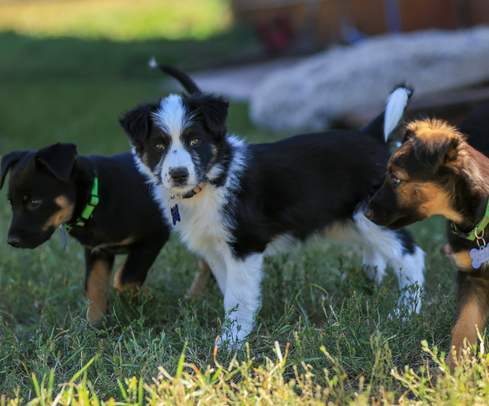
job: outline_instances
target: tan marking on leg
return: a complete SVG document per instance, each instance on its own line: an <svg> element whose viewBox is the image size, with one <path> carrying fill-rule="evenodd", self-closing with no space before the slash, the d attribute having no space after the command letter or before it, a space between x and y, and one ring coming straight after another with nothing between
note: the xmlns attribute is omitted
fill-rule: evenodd
<svg viewBox="0 0 489 406"><path fill-rule="evenodd" d="M97 246L95 247L99 249L102 248L118 246L124 246L129 245L135 241L135 238L133 237L128 237L123 240L118 242L113 242L101 244Z"/></svg>
<svg viewBox="0 0 489 406"><path fill-rule="evenodd" d="M200 299L203 293L203 291L212 271L208 264L204 259L200 258L199 263L200 272L195 275L193 282L185 298L188 300L194 298Z"/></svg>
<svg viewBox="0 0 489 406"><path fill-rule="evenodd" d="M474 300L466 304L462 310L455 325L452 330L452 337L449 354L446 360L446 362L453 372L455 365L453 358L453 348L456 352L459 357L463 348L465 338L467 346L471 346L476 343L478 339L477 330L481 331L484 327L485 322L485 318L481 313L476 301Z"/></svg>
<svg viewBox="0 0 489 406"><path fill-rule="evenodd" d="M125 263L116 271L114 278L114 286L121 294L125 289L132 295L134 300L137 301L138 299L137 295L139 292L148 293L148 289L142 287L142 283L133 283L121 284L121 277L122 271L125 265Z"/></svg>
<svg viewBox="0 0 489 406"><path fill-rule="evenodd" d="M106 310L108 298L111 275L111 270L106 262L101 260L99 260L94 263L87 282L87 287L86 298L90 301L87 313L87 319L93 324L98 321Z"/></svg>
<svg viewBox="0 0 489 406"><path fill-rule="evenodd" d="M462 252L453 253L451 254L455 260L456 263L459 269L466 271L470 271L474 270L474 269L472 265L472 259L470 256L469 251L460 251Z"/></svg>
<svg viewBox="0 0 489 406"><path fill-rule="evenodd" d="M64 196L59 196L55 199L55 203L61 208L51 216L44 225L42 229L46 230L53 225L56 228L62 224L68 221L72 218L74 208L74 204L69 202L69 200Z"/></svg>

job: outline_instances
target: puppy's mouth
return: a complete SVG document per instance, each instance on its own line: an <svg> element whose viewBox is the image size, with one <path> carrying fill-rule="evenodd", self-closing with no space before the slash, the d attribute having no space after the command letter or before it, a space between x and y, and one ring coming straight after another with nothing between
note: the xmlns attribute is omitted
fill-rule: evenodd
<svg viewBox="0 0 489 406"><path fill-rule="evenodd" d="M178 185L172 184L169 189L173 193L180 194L189 192L198 186L196 185Z"/></svg>
<svg viewBox="0 0 489 406"><path fill-rule="evenodd" d="M200 183L199 185L191 187L190 189L189 187L183 188L173 188L171 189L172 193L170 194L171 198L176 198L181 200L190 198L201 192L203 187L204 187L204 183Z"/></svg>
<svg viewBox="0 0 489 406"><path fill-rule="evenodd" d="M399 215L395 216L391 215L382 215L382 211L379 212L375 210L369 209L368 206L364 214L371 221L375 224L379 226L385 227L390 229L395 230L403 227L408 220L407 216L403 215Z"/></svg>
<svg viewBox="0 0 489 406"><path fill-rule="evenodd" d="M377 225L385 227L391 230L397 230L412 224L412 222L408 216L403 215L395 218L386 219L382 219L376 220L378 219L371 220Z"/></svg>
<svg viewBox="0 0 489 406"><path fill-rule="evenodd" d="M50 239L54 231L46 234L40 234L23 236L19 238L16 244L9 244L16 248L21 249L34 249L38 247L43 244Z"/></svg>

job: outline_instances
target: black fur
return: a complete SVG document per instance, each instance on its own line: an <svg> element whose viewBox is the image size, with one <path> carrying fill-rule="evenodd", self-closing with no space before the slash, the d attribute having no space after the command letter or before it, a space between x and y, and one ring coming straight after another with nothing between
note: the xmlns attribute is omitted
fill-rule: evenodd
<svg viewBox="0 0 489 406"><path fill-rule="evenodd" d="M153 113L159 108L159 103L152 102L150 103L145 103L138 106L125 114L119 121L125 132L130 135L132 145L137 148L140 148L142 144L147 137L151 128L151 113Z"/></svg>
<svg viewBox="0 0 489 406"><path fill-rule="evenodd" d="M201 91L193 80L185 73L171 66L159 64L156 64L157 67L164 72L176 78L181 84L189 94L201 93Z"/></svg>
<svg viewBox="0 0 489 406"><path fill-rule="evenodd" d="M459 123L459 131L468 136L467 141L470 145L484 154L484 155L489 156L489 104L486 104L470 114Z"/></svg>
<svg viewBox="0 0 489 406"><path fill-rule="evenodd" d="M215 135L216 140L219 140L226 135L227 130L226 123L229 105L229 103L224 97L205 94L195 94L190 96L184 95L183 100L188 110L192 112L193 121L198 121L204 124L208 131L209 131Z"/></svg>
<svg viewBox="0 0 489 406"><path fill-rule="evenodd" d="M316 232L335 222L349 220L360 205L364 204L382 183L384 178L384 167L389 157L389 151L386 144L381 144L361 133L342 131L331 131L326 133L299 135L270 144L249 144L249 159L246 170L241 176L241 188L237 197L237 207L232 210L236 225L233 234L235 240L232 245L238 257L244 257L253 252L263 252L270 241L277 235L289 233L302 242Z"/></svg>
<svg viewBox="0 0 489 406"><path fill-rule="evenodd" d="M76 146L71 143L57 143L39 150L37 154L40 161L59 179L66 182L69 178L74 164L77 158Z"/></svg>
<svg viewBox="0 0 489 406"><path fill-rule="evenodd" d="M0 189L2 188L6 177L12 166L16 164L23 156L30 151L25 150L23 151L15 151L5 155L1 158L1 162L0 185Z"/></svg>
<svg viewBox="0 0 489 406"><path fill-rule="evenodd" d="M85 249L86 265L86 282L90 279L94 264L103 263L111 271L115 254L127 254L127 258L122 268L117 282L120 289L132 285L141 285L144 281L148 271L163 246L169 238L169 229L162 216L161 210L151 196L150 187L137 169L131 153L124 153L108 157L98 155L77 157L76 148L73 144L55 144L36 151L15 151L2 158L2 180L10 168L11 172L9 184L8 197L12 204L13 215L8 238L9 243L19 248L35 248L50 238L59 224L52 223L53 215L63 209L56 200L61 196L74 213L64 222L72 227L70 235L79 241ZM91 217L83 227L77 226L76 221L89 201L96 170L98 180L99 203L95 208ZM29 202L36 200L42 202L34 208Z"/></svg>

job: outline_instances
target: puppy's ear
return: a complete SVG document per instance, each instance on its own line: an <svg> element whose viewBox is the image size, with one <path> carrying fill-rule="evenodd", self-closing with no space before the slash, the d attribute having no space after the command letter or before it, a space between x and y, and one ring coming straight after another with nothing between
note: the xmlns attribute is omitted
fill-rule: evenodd
<svg viewBox="0 0 489 406"><path fill-rule="evenodd" d="M194 120L200 120L209 131L215 134L216 138L220 139L225 136L227 131L226 122L228 113L229 103L226 99L220 96L208 95L194 95L185 98L190 108Z"/></svg>
<svg viewBox="0 0 489 406"><path fill-rule="evenodd" d="M119 121L122 127L130 139L133 146L141 146L148 135L151 128L151 113L155 112L159 107L159 103L152 102L154 103L146 103L140 105L126 113Z"/></svg>
<svg viewBox="0 0 489 406"><path fill-rule="evenodd" d="M59 179L63 181L68 181L73 168L73 166L77 158L77 154L76 145L71 143L58 143L43 148L38 151L37 156L38 160L43 164Z"/></svg>
<svg viewBox="0 0 489 406"><path fill-rule="evenodd" d="M414 132L412 130L405 128L403 131L403 137L401 143L402 144L403 144L414 136Z"/></svg>
<svg viewBox="0 0 489 406"><path fill-rule="evenodd" d="M7 174L12 167L25 155L30 151L25 150L23 151L14 151L10 153L5 155L1 158L1 162L0 167L1 165L0 182L0 189L2 188Z"/></svg>
<svg viewBox="0 0 489 406"><path fill-rule="evenodd" d="M450 137L429 140L433 142L420 142L420 140L415 137L413 140L413 144L416 158L422 165L430 167L434 173L442 166L454 168L457 166L452 164L457 160L458 151L460 144L463 140L457 137L449 138Z"/></svg>

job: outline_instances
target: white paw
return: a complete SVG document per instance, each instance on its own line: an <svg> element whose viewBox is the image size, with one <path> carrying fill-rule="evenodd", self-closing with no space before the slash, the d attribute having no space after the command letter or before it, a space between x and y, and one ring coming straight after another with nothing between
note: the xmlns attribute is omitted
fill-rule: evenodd
<svg viewBox="0 0 489 406"><path fill-rule="evenodd" d="M409 313L419 313L421 309L421 298L418 296L413 297L409 297L401 296L399 299L399 308L402 306L407 306Z"/></svg>
<svg viewBox="0 0 489 406"><path fill-rule="evenodd" d="M223 326L223 332L218 341L217 345L220 350L223 346L227 346L228 348L239 349L243 347L247 337L249 333L244 329L237 326L235 321L231 327Z"/></svg>
<svg viewBox="0 0 489 406"><path fill-rule="evenodd" d="M421 297L422 289L413 286L413 292L408 291L403 294L399 297L398 304L397 308L393 309L393 310L388 316L389 319L399 319L403 321L406 319L402 314L406 315L405 310L401 311L402 308L407 307L408 314L419 313L421 309Z"/></svg>

